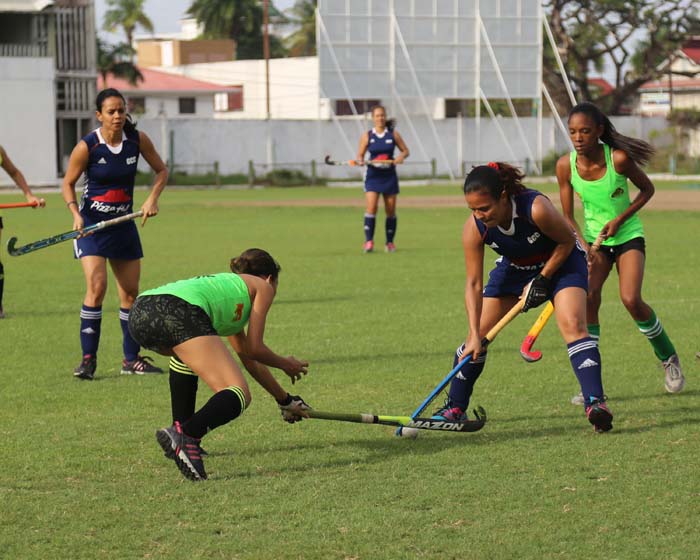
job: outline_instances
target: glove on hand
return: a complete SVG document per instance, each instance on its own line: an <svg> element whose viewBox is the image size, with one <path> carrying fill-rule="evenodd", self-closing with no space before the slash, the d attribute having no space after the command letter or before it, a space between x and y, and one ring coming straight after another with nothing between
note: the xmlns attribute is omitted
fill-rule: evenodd
<svg viewBox="0 0 700 560"><path fill-rule="evenodd" d="M283 420L291 424L303 420L303 416L299 414L299 411L307 410L311 408L304 401L300 396L293 396L288 394L286 399L283 401L277 401L279 406Z"/></svg>
<svg viewBox="0 0 700 560"><path fill-rule="evenodd" d="M525 298L525 302L522 311L525 312L542 304L550 298L551 284L551 280L539 274L531 282Z"/></svg>

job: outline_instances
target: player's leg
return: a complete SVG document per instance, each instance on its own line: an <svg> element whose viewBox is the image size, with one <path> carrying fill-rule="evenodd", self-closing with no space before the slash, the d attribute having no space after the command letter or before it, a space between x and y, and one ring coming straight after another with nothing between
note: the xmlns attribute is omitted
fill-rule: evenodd
<svg viewBox="0 0 700 560"><path fill-rule="evenodd" d="M474 386L483 371L488 351L484 349L477 359L471 359L461 367L460 371L452 380L447 398L444 404L435 414L432 418L448 421L459 421L464 420ZM486 334L516 303L518 298L514 296L506 296L504 297L484 297L480 322L480 337L483 338ZM464 343L456 349L453 361L453 369L459 362L459 357L464 348Z"/></svg>
<svg viewBox="0 0 700 560"><path fill-rule="evenodd" d="M102 306L107 287L107 277L106 258L95 255L88 255L80 258L86 282L86 291L80 314L80 337L83 360L74 370L74 376L83 379L92 380L96 371L97 359L101 330L102 312Z"/></svg>
<svg viewBox="0 0 700 560"><path fill-rule="evenodd" d="M2 262L0 259L0 319L3 319L5 316L3 306L4 280L4 267ZM0 217L0 242L1 238L3 226L2 217ZM0 244L1 247L1 241Z"/></svg>
<svg viewBox="0 0 700 560"><path fill-rule="evenodd" d="M110 265L116 280L120 304L119 313L119 318L123 336L123 352L124 356L121 368L121 374L134 374L138 375L163 373L163 370L149 363L150 358L145 358L139 355L140 346L131 335L128 328L129 313L138 294L141 267L140 266L140 259L109 259Z"/></svg>
<svg viewBox="0 0 700 560"><path fill-rule="evenodd" d="M397 205L397 194L383 194L386 218L385 223L386 244L385 248L387 252L395 252L396 248L394 242L394 238L396 233L397 225L396 207Z"/></svg>
<svg viewBox="0 0 700 560"><path fill-rule="evenodd" d="M195 480L207 478L202 459L200 441L208 432L237 418L251 402L251 396L247 383L237 364L219 336L197 336L177 345L173 349L179 360L205 381L215 394L192 417L182 423L175 421L172 427L157 431L157 437L167 456L172 450L176 462L182 473L187 477Z"/></svg>
<svg viewBox="0 0 700 560"><path fill-rule="evenodd" d="M372 252L374 244L373 240L375 228L377 211L378 207L379 193L373 191L365 190L365 200L366 204L364 218L364 228L365 242L363 248L364 252Z"/></svg>
<svg viewBox="0 0 700 560"><path fill-rule="evenodd" d="M596 430L600 432L610 430L612 426L612 414L605 403L605 397L602 384L601 367L601 359L597 342L589 335L586 325L586 318L587 298L585 289L578 286L570 286L561 289L555 293L554 300L555 315L559 329L566 344L572 369L579 382L583 396L587 417Z"/></svg>
<svg viewBox="0 0 700 560"><path fill-rule="evenodd" d="M617 264L619 279L620 299L634 320L640 332L646 336L653 348L655 355L661 362L665 371L665 386L667 391L673 393L679 392L683 389L685 382L676 350L655 312L642 298L642 289L645 261L643 240L639 238L625 244L627 249L617 254Z"/></svg>

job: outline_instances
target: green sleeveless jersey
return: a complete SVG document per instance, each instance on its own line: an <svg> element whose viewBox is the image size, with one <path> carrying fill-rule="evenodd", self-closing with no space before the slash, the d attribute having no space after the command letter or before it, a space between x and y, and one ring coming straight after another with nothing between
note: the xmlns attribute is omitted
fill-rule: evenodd
<svg viewBox="0 0 700 560"><path fill-rule="evenodd" d="M199 307L205 311L211 320L214 328L220 336L228 336L241 332L248 321L251 308L251 301L247 286L243 279L239 275L232 273L220 273L211 275L200 276L167 284L163 286L143 292L141 296L164 294L176 296L191 304Z"/></svg>
<svg viewBox="0 0 700 560"><path fill-rule="evenodd" d="M612 151L607 144L603 144L606 163L606 174L601 178L594 181L588 181L581 178L576 167L576 151L570 152L571 183L575 191L581 198L584 210L584 238L589 243L594 242L604 225L623 213L631 204L629 194L627 178L623 175L618 174L615 170L612 158ZM615 235L606 239L602 245L613 246L622 244L634 238L644 236L643 227L639 217L636 212L625 221Z"/></svg>

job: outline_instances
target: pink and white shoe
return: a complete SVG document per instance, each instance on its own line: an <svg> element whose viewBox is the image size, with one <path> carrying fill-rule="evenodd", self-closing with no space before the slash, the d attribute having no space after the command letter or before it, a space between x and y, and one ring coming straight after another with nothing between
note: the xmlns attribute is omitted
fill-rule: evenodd
<svg viewBox="0 0 700 560"><path fill-rule="evenodd" d="M368 253L373 252L374 248L374 242L371 240L364 242L363 249L363 253Z"/></svg>
<svg viewBox="0 0 700 560"><path fill-rule="evenodd" d="M396 247L394 243L392 242L388 242L385 246L385 251L388 253L392 253L396 252Z"/></svg>

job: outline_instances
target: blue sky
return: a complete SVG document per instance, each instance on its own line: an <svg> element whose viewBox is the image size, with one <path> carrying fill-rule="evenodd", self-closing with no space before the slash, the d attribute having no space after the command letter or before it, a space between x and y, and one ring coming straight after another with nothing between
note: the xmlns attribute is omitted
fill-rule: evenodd
<svg viewBox="0 0 700 560"><path fill-rule="evenodd" d="M146 0L145 5L145 11L153 23L155 28L155 33L170 33L180 31L179 19L185 17L185 13L191 4L193 0ZM116 42L125 40L123 35L115 35L107 33L102 30L102 25L104 14L107 10L107 0L95 0L95 9L98 34L102 37L110 42ZM294 0L273 0L276 7L280 10L286 10L294 4ZM143 29L137 27L136 34L143 33Z"/></svg>

